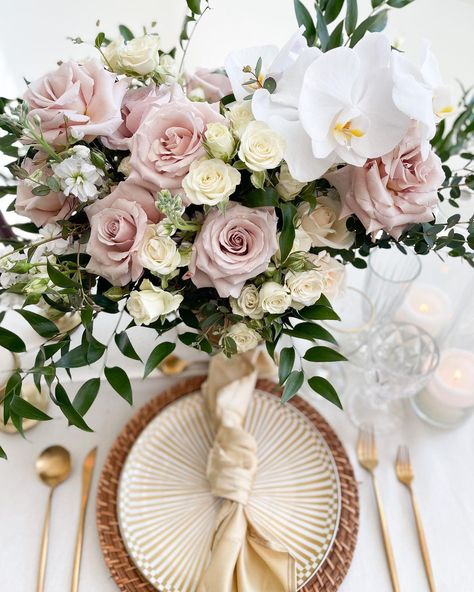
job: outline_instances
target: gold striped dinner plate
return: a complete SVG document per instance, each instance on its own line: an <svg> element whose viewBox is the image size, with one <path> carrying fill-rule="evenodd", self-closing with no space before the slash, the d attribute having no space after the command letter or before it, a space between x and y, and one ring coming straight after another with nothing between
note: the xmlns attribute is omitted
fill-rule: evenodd
<svg viewBox="0 0 474 592"><path fill-rule="evenodd" d="M213 441L213 430L200 393L196 392L179 399L162 410L141 434L130 451L122 471L119 489L118 510L121 533L130 556L145 578L160 592L194 592L201 574L209 559L215 522L222 502L211 494L206 476L207 457ZM330 450L322 436L308 419L291 405L281 405L278 398L263 391L256 391L246 418L246 429L255 437L258 447L258 471L247 509L255 524L270 532L287 547L296 560L298 589L310 580L327 556L337 532L341 504L340 487L336 466Z"/></svg>

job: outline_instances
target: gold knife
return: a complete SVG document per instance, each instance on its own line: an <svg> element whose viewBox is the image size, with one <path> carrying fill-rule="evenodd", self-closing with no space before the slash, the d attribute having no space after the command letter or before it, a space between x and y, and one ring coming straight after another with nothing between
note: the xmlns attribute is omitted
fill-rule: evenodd
<svg viewBox="0 0 474 592"><path fill-rule="evenodd" d="M87 507L96 459L97 446L88 453L83 463L82 484L82 489L80 511L79 520L76 538L76 543L71 584L71 592L77 592L78 588L84 535L85 519Z"/></svg>

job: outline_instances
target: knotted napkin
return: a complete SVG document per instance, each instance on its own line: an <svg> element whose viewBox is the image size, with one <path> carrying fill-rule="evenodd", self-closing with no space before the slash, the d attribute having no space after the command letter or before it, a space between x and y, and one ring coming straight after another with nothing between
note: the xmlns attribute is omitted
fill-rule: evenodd
<svg viewBox="0 0 474 592"><path fill-rule="evenodd" d="M252 435L243 429L243 423L258 377L268 377L274 373L274 365L266 352L256 350L227 359L221 353L211 359L208 379L201 389L216 431L216 437L208 458L207 474L213 495L225 499L218 516L212 547L210 562L198 585L197 592L296 592L296 573L295 560L280 543L254 524L246 509L257 470L257 445Z"/></svg>

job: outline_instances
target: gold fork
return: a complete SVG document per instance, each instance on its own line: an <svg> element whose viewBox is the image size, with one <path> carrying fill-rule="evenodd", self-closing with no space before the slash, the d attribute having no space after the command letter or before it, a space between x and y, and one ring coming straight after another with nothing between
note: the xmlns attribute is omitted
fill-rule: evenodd
<svg viewBox="0 0 474 592"><path fill-rule="evenodd" d="M408 447L401 445L398 449L396 461L396 473L399 481L405 485L409 490L411 497L420 547L423 559L430 590L430 592L436 592L434 578L425 535L423 527L418 503L413 489L414 471L411 462Z"/></svg>
<svg viewBox="0 0 474 592"><path fill-rule="evenodd" d="M378 464L378 459L377 448L373 429L360 430L357 445L357 452L358 460L361 466L370 473L375 495L384 545L392 586L393 592L400 592L398 578L394 556L387 525L380 492L375 473L375 469Z"/></svg>

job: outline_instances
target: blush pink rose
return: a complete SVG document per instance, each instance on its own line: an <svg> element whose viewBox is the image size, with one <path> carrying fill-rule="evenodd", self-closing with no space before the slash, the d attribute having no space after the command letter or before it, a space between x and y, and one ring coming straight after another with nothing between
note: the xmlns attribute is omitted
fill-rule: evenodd
<svg viewBox="0 0 474 592"><path fill-rule="evenodd" d="M128 85L126 79L117 83L115 75L105 70L98 60L90 60L82 64L71 61L65 62L56 69L30 84L23 98L29 106L31 116L38 116L41 121L41 128L47 141L57 147L67 144L66 123L69 132L73 137L90 141L98 136L112 134L122 123L120 108Z"/></svg>
<svg viewBox="0 0 474 592"><path fill-rule="evenodd" d="M229 79L226 74L217 70L212 71L206 68L199 68L191 75L187 75L186 80L186 87L188 92L192 91L201 90L206 100L212 103L217 102L224 97L232 93L232 86Z"/></svg>
<svg viewBox="0 0 474 592"><path fill-rule="evenodd" d="M354 213L365 227L368 233L374 233L383 229L397 240L409 224L428 222L433 219L433 213L439 202L437 192L445 177L439 157L432 151L423 160L420 139L416 129L412 128L398 146L383 157L370 160L362 167L347 166L325 176L328 181L336 187L344 204L341 217Z"/></svg>
<svg viewBox="0 0 474 592"><path fill-rule="evenodd" d="M211 287L215 288L221 297L238 297L246 281L265 271L278 247L277 236L277 217L273 208L248 208L236 203L230 203L224 213L215 208L208 214L192 248L192 254L187 275L198 288Z"/></svg>
<svg viewBox="0 0 474 592"><path fill-rule="evenodd" d="M153 191L165 189L176 192L181 189L183 179L189 171L191 163L206 154L202 142L203 136L208 124L212 122L226 123L225 118L219 114L218 105L212 106L207 103L196 103L185 98L181 98L151 110L134 135L130 147L131 151L130 166L132 170L130 179L138 184L142 184Z"/></svg>
<svg viewBox="0 0 474 592"><path fill-rule="evenodd" d="M17 188L17 194L15 202L15 208L17 213L29 218L32 222L38 226L42 226L69 218L73 212L77 201L71 196L67 197L61 192L56 192L50 191L47 195L39 196L33 194L34 183L27 180L19 180ZM52 170L48 167L44 167L44 162L26 158L21 165L30 175L36 170L40 168L43 172L43 177L42 181L45 183L48 177L52 175Z"/></svg>
<svg viewBox="0 0 474 592"><path fill-rule="evenodd" d="M161 211L156 208L154 194L142 186L136 184L127 179L126 181L121 182L113 189L109 195L93 205L98 203L103 204L103 207L112 207L117 199L124 199L130 202L136 202L145 212L150 223L156 223L163 219L163 215Z"/></svg>
<svg viewBox="0 0 474 592"><path fill-rule="evenodd" d="M88 271L100 275L109 281L112 285L122 286L139 278L143 272L143 268L138 259L138 251L144 236L149 219L145 210L148 206L148 200L145 196L143 187L136 190L125 182L118 185L116 189L107 197L97 201L85 209L92 227L86 251L91 257L87 267ZM130 199L127 193L133 191L134 200ZM140 203L140 199L144 199L144 204Z"/></svg>
<svg viewBox="0 0 474 592"><path fill-rule="evenodd" d="M162 105L167 103L173 98L183 96L183 93L179 85L167 86L163 85L159 87L154 84L138 88L134 88L127 91L123 99L121 110L122 123L113 133L107 136L103 136L101 140L106 147L117 150L128 150L130 145L130 141L142 122L153 107Z"/></svg>

